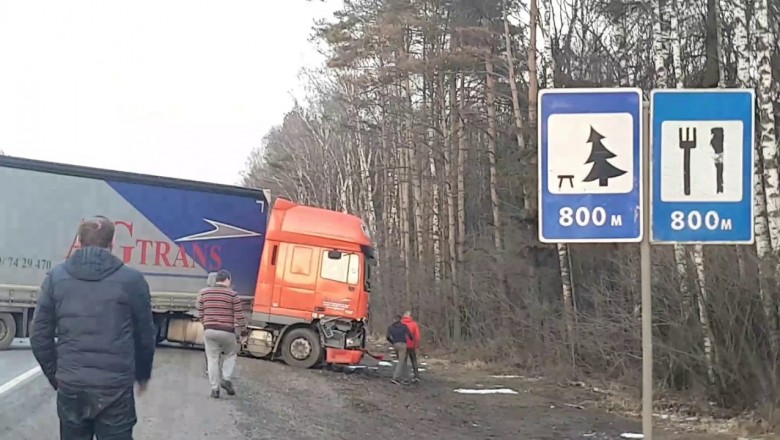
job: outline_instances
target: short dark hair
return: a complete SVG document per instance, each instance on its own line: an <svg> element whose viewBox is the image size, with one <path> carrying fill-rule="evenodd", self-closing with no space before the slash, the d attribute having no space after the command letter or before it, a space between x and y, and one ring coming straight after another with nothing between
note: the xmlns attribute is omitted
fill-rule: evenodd
<svg viewBox="0 0 780 440"><path fill-rule="evenodd" d="M232 278L231 273L224 269L222 269L217 272L215 279L215 282L222 282L233 279Z"/></svg>
<svg viewBox="0 0 780 440"><path fill-rule="evenodd" d="M395 315L394 317L394 321L396 322L400 322L402 320L402 316L400 315Z"/></svg>
<svg viewBox="0 0 780 440"><path fill-rule="evenodd" d="M115 231L115 227L112 221L106 217L101 215L97 215L87 219L82 220L78 229L78 236L81 247L85 247L94 246L102 248L109 248L113 242Z"/></svg>

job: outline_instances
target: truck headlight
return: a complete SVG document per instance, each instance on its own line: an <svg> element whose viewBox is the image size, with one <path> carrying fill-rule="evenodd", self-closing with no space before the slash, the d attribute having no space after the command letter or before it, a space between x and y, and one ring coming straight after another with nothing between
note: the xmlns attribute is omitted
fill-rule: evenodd
<svg viewBox="0 0 780 440"><path fill-rule="evenodd" d="M358 347L360 346L362 341L360 337L351 337L346 339L346 346L347 348Z"/></svg>

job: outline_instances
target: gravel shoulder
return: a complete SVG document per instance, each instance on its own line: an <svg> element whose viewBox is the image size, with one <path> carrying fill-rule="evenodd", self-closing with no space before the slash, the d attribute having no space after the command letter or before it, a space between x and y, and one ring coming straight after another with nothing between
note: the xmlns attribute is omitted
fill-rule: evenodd
<svg viewBox="0 0 780 440"><path fill-rule="evenodd" d="M362 440L378 435L387 435L426 439L515 439L538 440L591 439L602 440L620 439L621 433L641 433L641 421L609 413L586 403L595 397L585 390L519 378L493 378L481 372L431 360L426 361L421 383L409 386L398 386L389 382L391 367L368 361L366 367L351 371L299 370L274 362L241 359L242 377L237 409L242 416L238 425L247 438L260 439L284 437L299 440L330 438ZM654 435L657 440L737 440L737 436L677 432L657 426ZM482 389L504 387L517 391L517 395L470 395L453 392L460 388Z"/></svg>

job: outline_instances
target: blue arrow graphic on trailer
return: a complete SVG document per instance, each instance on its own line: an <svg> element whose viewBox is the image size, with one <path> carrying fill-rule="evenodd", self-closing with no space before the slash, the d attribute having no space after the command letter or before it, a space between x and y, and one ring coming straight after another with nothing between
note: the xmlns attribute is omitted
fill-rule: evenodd
<svg viewBox="0 0 780 440"><path fill-rule="evenodd" d="M108 181L112 188L172 242L184 246L189 257L207 257L205 270L210 271L225 268L232 273L236 290L243 294L251 294L255 290L268 218L267 201L261 193L256 197L217 192L199 191L182 188L163 187L129 182ZM265 202L261 209L258 200Z"/></svg>
<svg viewBox="0 0 780 440"><path fill-rule="evenodd" d="M213 230L194 234L174 240L176 242L196 241L216 239L241 238L259 236L262 234L256 232L204 218L203 220L213 226Z"/></svg>

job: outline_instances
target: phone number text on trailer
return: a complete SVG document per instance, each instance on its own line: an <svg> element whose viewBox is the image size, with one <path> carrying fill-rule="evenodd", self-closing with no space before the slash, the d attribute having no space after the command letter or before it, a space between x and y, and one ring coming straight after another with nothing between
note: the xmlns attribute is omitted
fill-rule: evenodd
<svg viewBox="0 0 780 440"><path fill-rule="evenodd" d="M22 269L50 270L52 266L51 260L19 256L0 256L0 267L10 267Z"/></svg>

